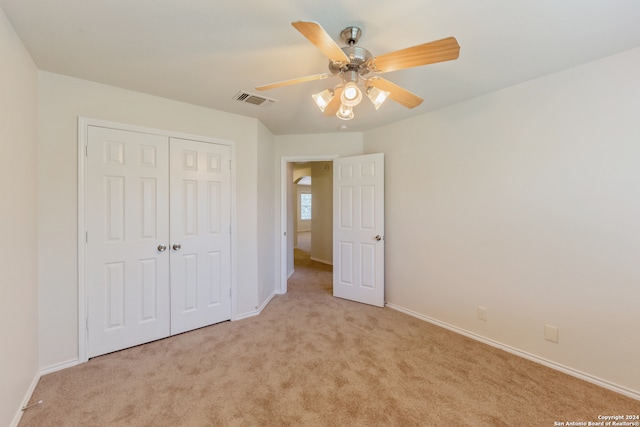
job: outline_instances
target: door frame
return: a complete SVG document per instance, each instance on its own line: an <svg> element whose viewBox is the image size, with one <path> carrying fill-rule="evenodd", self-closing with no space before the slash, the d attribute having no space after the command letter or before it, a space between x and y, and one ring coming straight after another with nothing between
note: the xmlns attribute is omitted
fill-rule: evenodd
<svg viewBox="0 0 640 427"><path fill-rule="evenodd" d="M334 159L340 157L340 155L327 154L329 155L292 156L281 157L281 169L280 173L281 179L281 202L280 211L281 215L280 232L280 276L281 280L279 292L281 294L287 293L287 282L289 277L287 269L288 253L288 240L287 231L288 215L287 217L288 205L292 201L287 198L287 187L290 183L287 182L287 164L298 162L312 162L329 161L333 162Z"/></svg>
<svg viewBox="0 0 640 427"><path fill-rule="evenodd" d="M86 209L87 173L87 164L86 149L88 142L88 127L93 126L163 136L169 138L180 138L199 142L225 145L230 147L231 167L230 209L231 219L230 259L231 263L231 320L235 320L237 315L236 310L236 258L237 245L236 238L236 170L235 166L236 152L236 145L234 141L176 132L78 116L77 156L78 160L77 179L78 184L77 191L78 204L77 219L77 240L78 262L77 268L78 284L78 363L88 362L88 316L87 269L86 265L87 257L86 249L87 227Z"/></svg>

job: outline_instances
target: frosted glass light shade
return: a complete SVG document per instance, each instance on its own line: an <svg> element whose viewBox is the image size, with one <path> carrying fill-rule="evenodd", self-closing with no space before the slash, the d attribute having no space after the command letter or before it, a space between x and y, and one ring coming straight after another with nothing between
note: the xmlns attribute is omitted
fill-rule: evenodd
<svg viewBox="0 0 640 427"><path fill-rule="evenodd" d="M313 99L322 112L324 112L326 108L333 98L334 94L333 90L327 89L320 92L312 95Z"/></svg>
<svg viewBox="0 0 640 427"><path fill-rule="evenodd" d="M341 101L345 106L352 107L356 106L361 102L362 98L362 93L354 82L348 82L345 86L343 91L341 95Z"/></svg>
<svg viewBox="0 0 640 427"><path fill-rule="evenodd" d="M377 111L384 102L391 93L372 86L367 88L366 93L369 98Z"/></svg>
<svg viewBox="0 0 640 427"><path fill-rule="evenodd" d="M354 118L354 115L352 107L342 104L336 113L337 117L343 120L350 120Z"/></svg>

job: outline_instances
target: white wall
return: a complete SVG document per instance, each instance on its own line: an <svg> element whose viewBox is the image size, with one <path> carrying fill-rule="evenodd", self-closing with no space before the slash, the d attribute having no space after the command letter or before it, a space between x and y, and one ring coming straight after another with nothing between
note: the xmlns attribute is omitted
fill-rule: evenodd
<svg viewBox="0 0 640 427"><path fill-rule="evenodd" d="M312 171L312 183L311 187L312 197L312 204L311 259L317 261L332 265L333 263L333 162L313 162L311 167Z"/></svg>
<svg viewBox="0 0 640 427"><path fill-rule="evenodd" d="M274 137L269 130L258 122L258 139L257 143L258 175L257 199L258 227L257 233L258 243L258 280L259 292L258 305L260 306L276 293L276 264L274 251L276 232L274 228L275 218L274 202L275 198L275 188L274 184L275 170L273 159L274 155Z"/></svg>
<svg viewBox="0 0 640 427"><path fill-rule="evenodd" d="M293 179L294 182L298 179L305 176L311 176L311 167L309 163L301 163L297 164L294 164L294 168Z"/></svg>
<svg viewBox="0 0 640 427"><path fill-rule="evenodd" d="M237 290L234 310L237 315L254 313L258 303L258 171L265 172L264 165L259 168L257 142L271 144L268 130L259 127L257 120L117 88L41 71L39 75L38 174L39 178L38 222L39 232L40 367L53 368L75 360L78 356L77 249L77 117L81 116L234 141L236 145L236 195L237 231L236 242Z"/></svg>
<svg viewBox="0 0 640 427"><path fill-rule="evenodd" d="M0 139L0 233L3 243L0 247L0 340L2 346L0 353L0 425L8 426L17 421L17 415L38 373L37 272L37 194L36 161L37 121L37 70L29 55L8 21L4 13L0 8L0 128L2 132Z"/></svg>
<svg viewBox="0 0 640 427"><path fill-rule="evenodd" d="M287 208L291 210L287 216L289 221L288 242L284 242L281 236L277 240L277 265L282 266L282 247L283 243L287 245L287 250L285 264L285 273L279 268L276 273L280 282L286 281L286 275L293 272L293 233L294 223L292 217L293 209L289 199L293 196L292 184L288 184L286 188L282 187L283 160L288 161L323 160L327 158L350 156L362 154L363 146L363 135L359 133L335 133L331 134L291 135L275 135L275 157L276 179L275 183L276 205L276 226L282 236L282 219L285 215L282 211L282 195L283 191L287 192L288 202ZM293 182L293 168L290 164L285 171L288 175L287 183Z"/></svg>
<svg viewBox="0 0 640 427"><path fill-rule="evenodd" d="M390 303L619 386L640 393L640 338L640 196L640 48L493 93L429 114L365 133L365 152L384 152L386 161L386 299ZM543 340L544 323L559 326L559 344ZM478 305L487 307L488 321L475 318Z"/></svg>

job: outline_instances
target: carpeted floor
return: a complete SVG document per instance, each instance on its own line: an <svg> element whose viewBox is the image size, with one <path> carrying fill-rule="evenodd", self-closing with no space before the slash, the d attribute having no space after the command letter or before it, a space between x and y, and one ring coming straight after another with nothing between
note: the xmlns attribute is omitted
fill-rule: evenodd
<svg viewBox="0 0 640 427"><path fill-rule="evenodd" d="M377 308L334 298L331 294L331 267L311 261L306 253L296 250L296 273L290 278L288 294L275 297L260 316L234 322L227 322L93 359L87 363L42 377L31 400L43 399L43 404L26 411L19 426L447 426L555 426L554 422L597 421L599 415L640 414L640 402L617 394L509 354L387 308Z"/></svg>

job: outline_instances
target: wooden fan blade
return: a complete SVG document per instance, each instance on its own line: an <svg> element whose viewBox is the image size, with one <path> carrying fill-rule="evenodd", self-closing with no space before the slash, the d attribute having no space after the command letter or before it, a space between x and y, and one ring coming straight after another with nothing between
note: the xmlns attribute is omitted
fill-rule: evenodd
<svg viewBox="0 0 640 427"><path fill-rule="evenodd" d="M370 65L373 71L382 73L435 63L458 59L460 47L455 37L449 37L444 39L439 40L396 51L377 57L371 58Z"/></svg>
<svg viewBox="0 0 640 427"><path fill-rule="evenodd" d="M322 52L326 56L332 61L349 63L350 59L349 58L328 34L318 23L306 21L298 21L292 23L293 26Z"/></svg>
<svg viewBox="0 0 640 427"><path fill-rule="evenodd" d="M341 95L343 90L343 86L340 86L334 89L334 96L325 109L324 115L327 116L335 115L339 108L341 104Z"/></svg>
<svg viewBox="0 0 640 427"><path fill-rule="evenodd" d="M423 102L422 98L395 84L385 79L378 77L374 77L367 80L367 85L375 87L390 93L389 98L408 108L415 108Z"/></svg>
<svg viewBox="0 0 640 427"><path fill-rule="evenodd" d="M319 74L302 77L283 81L269 84L256 87L256 90L261 91L291 85L308 82L311 81L325 79L331 75L324 73L323 74Z"/></svg>

